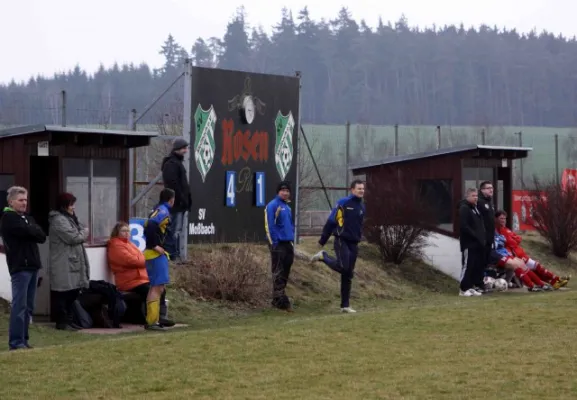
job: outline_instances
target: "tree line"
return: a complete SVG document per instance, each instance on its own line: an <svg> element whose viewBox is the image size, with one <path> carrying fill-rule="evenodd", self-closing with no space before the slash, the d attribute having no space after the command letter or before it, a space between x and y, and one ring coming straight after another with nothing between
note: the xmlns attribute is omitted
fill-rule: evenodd
<svg viewBox="0 0 577 400"><path fill-rule="evenodd" d="M370 27L362 20L357 22L345 7L332 19L312 20L307 7L295 14L284 8L270 35L260 27L249 27L242 6L232 17L222 38L198 38L190 49L185 48L170 34L159 50L164 57L164 64L155 69L145 64L114 65L110 68L101 67L91 75L78 66L66 73L60 73L50 77L31 77L28 82L12 82L0 87L0 124L16 124L40 122L57 118L58 94L63 89L69 93L69 102L76 111L69 113L69 123L126 124L129 109L142 110L180 74L184 58L192 58L194 65L268 73L293 75L297 70L302 72L302 122L319 124L340 124L347 120L358 124L457 125L575 126L577 120L577 75L572 72L577 62L577 40L543 31L522 34L513 29L484 26L477 29L451 25L422 28L411 26L404 16L395 22L379 21L376 27ZM182 96L178 84L172 94L161 101L153 118L165 112L170 103L179 103Z"/></svg>

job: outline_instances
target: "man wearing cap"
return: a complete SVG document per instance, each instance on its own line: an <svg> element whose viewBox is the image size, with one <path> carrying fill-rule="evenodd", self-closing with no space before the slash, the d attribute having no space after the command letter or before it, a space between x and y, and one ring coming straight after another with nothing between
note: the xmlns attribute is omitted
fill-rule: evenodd
<svg viewBox="0 0 577 400"><path fill-rule="evenodd" d="M277 195L265 208L265 229L271 253L273 285L273 296L272 305L277 308L288 312L292 312L292 307L289 299L284 292L287 284L294 258L294 228L291 209L288 204L291 192L290 184L284 180L277 187Z"/></svg>
<svg viewBox="0 0 577 400"><path fill-rule="evenodd" d="M171 154L163 159L161 168L164 187L171 189L175 192L175 200L174 205L170 211L171 217L171 222L165 244L165 248L170 255L171 260L180 260L180 236L183 229L184 219L184 214L191 208L191 193L189 183L183 162L184 156L187 153L189 145L187 141L181 138L177 138L174 142Z"/></svg>

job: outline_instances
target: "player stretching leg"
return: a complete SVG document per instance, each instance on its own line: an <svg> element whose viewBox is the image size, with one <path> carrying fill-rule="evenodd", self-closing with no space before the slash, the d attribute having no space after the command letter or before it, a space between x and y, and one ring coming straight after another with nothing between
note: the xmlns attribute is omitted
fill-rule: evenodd
<svg viewBox="0 0 577 400"><path fill-rule="evenodd" d="M347 313L356 313L354 309L350 307L350 295L355 265L358 253L358 244L361 240L365 211L365 206L363 199L366 184L359 180L354 180L350 186L351 194L339 200L329 216L318 244L323 247L332 234L334 238L334 247L336 259L329 256L326 252L321 250L311 258L311 262L321 261L333 270L341 274L341 311Z"/></svg>

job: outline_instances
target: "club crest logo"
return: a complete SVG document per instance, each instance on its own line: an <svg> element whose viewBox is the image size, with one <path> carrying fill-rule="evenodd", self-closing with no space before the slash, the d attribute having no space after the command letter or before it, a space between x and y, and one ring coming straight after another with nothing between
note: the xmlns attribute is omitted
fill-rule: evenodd
<svg viewBox="0 0 577 400"><path fill-rule="evenodd" d="M275 129L276 133L275 148L275 164L281 180L284 180L292 164L294 151L293 140L293 131L295 124L295 122L291 112L289 111L288 115L284 116L279 109L275 121Z"/></svg>
<svg viewBox="0 0 577 400"><path fill-rule="evenodd" d="M205 182L205 179L213 164L215 153L215 147L214 131L216 124L217 117L212 105L208 110L204 110L199 103L194 115L195 125L195 132L194 153L195 161L198 171L200 172L203 183Z"/></svg>

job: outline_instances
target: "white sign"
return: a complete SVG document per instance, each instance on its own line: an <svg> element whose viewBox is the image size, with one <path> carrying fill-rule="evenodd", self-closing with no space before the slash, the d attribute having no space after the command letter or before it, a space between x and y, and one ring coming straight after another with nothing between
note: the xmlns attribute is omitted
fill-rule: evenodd
<svg viewBox="0 0 577 400"><path fill-rule="evenodd" d="M39 141L37 145L37 155L40 156L49 156L49 142L47 141Z"/></svg>
<svg viewBox="0 0 577 400"><path fill-rule="evenodd" d="M216 229L213 223L209 225L205 225L201 222L197 223L190 223L189 226L189 235L213 235L216 233Z"/></svg>
<svg viewBox="0 0 577 400"><path fill-rule="evenodd" d="M213 223L206 225L202 222L196 223L189 223L189 236L196 235L213 235L216 233L216 229ZM206 214L206 209L201 207L198 211L198 217L199 221L204 221Z"/></svg>
<svg viewBox="0 0 577 400"><path fill-rule="evenodd" d="M144 228L143 224L145 219L132 219L130 222L129 227L131 234L130 239L132 243L136 245L141 252L145 251L146 246L146 242L144 236Z"/></svg>

